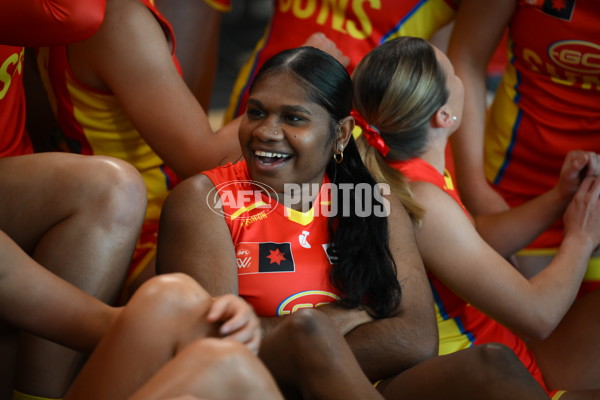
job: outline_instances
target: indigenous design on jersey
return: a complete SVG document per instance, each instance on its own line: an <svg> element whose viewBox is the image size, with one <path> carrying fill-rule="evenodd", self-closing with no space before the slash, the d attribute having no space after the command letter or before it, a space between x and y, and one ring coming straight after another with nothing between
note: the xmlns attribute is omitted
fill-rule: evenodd
<svg viewBox="0 0 600 400"><path fill-rule="evenodd" d="M340 1L320 0L307 2L302 0L274 0L274 14L261 39L257 44L251 57L243 67L236 81L225 118L227 122L244 112L248 93L248 87L255 74L266 60L283 50L300 46L315 32L322 32L335 42L338 48L351 59L348 69L351 72L359 61L373 48L386 41L399 36L413 36L429 38L440 28L450 22L454 15L456 6L454 0L352 0Z"/></svg>
<svg viewBox="0 0 600 400"><path fill-rule="evenodd" d="M217 203L222 209L217 212L224 217L229 228L235 249L238 272L239 294L251 304L259 316L278 316L287 315L301 308L314 307L339 300L339 292L329 282L329 272L332 265L329 259L327 251L329 244L328 218L312 209L305 213L290 209L264 193L261 188L250 179L245 160L203 172L212 181L216 188L223 188L219 192L222 201L214 202L214 198L207 199L210 206ZM321 204L322 192L316 197L315 204Z"/></svg>
<svg viewBox="0 0 600 400"><path fill-rule="evenodd" d="M23 66L25 51L24 47L0 45L0 110L0 125L3 131L0 135L0 157L13 156L32 153L33 148L25 127L26 115L26 109L25 96L23 84Z"/></svg>
<svg viewBox="0 0 600 400"><path fill-rule="evenodd" d="M509 30L509 63L491 109L486 128L485 147L486 175L511 206L516 206L552 188L557 182L563 161L569 150L579 149L600 152L600 36L597 31L600 20L600 8L597 0L555 1L545 0L519 0ZM558 222L528 247L533 248L557 247L562 239L562 221Z"/></svg>
<svg viewBox="0 0 600 400"><path fill-rule="evenodd" d="M537 366L532 354L521 339L511 331L464 301L442 283L434 274L427 272L430 285L433 293L439 334L439 354L444 355L479 344L488 343L501 343L511 348L539 383L545 388L541 372ZM419 181L431 183L442 190L454 199L460 205L467 216L467 212L461 201L449 175L443 175L430 164L423 160L416 158L405 162L395 162L389 164L404 174L410 181Z"/></svg>

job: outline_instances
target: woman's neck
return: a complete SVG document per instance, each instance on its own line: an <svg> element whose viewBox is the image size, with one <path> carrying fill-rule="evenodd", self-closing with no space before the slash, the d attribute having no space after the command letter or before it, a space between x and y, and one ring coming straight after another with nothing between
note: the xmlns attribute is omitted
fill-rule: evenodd
<svg viewBox="0 0 600 400"><path fill-rule="evenodd" d="M448 141L446 135L435 135L431 141L427 144L427 149L419 158L427 162L433 166L437 171L443 174L446 168L445 159L446 149Z"/></svg>

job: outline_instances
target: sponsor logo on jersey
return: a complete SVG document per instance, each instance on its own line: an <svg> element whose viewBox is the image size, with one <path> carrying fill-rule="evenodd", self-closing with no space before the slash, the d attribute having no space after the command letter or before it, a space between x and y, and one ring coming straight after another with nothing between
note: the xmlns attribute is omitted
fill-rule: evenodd
<svg viewBox="0 0 600 400"><path fill-rule="evenodd" d="M236 261L238 268L238 275L262 273L293 272L296 269L290 243L258 242L241 242L236 247Z"/></svg>
<svg viewBox="0 0 600 400"><path fill-rule="evenodd" d="M589 42L577 40L566 40L554 43L549 48L548 53L553 62L567 70L573 71L585 74L600 74L600 45Z"/></svg>
<svg viewBox="0 0 600 400"><path fill-rule="evenodd" d="M265 219L267 215L273 211L278 201L277 193L269 186L259 182L248 180L234 180L219 184L210 190L206 197L206 202L209 208L218 215L228 217L233 220L237 219L246 225L259 220Z"/></svg>
<svg viewBox="0 0 600 400"><path fill-rule="evenodd" d="M333 293L321 290L311 290L305 291L290 296L280 303L277 309L277 315L280 316L288 315L302 308L313 308L340 300L340 298Z"/></svg>
<svg viewBox="0 0 600 400"><path fill-rule="evenodd" d="M575 3L575 0L545 0L542 6L542 11L547 14L561 19L567 20L571 19Z"/></svg>

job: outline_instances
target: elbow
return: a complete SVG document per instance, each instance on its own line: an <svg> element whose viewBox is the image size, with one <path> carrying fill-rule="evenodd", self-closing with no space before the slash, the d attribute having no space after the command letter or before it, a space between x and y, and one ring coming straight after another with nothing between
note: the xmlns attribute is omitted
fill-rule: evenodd
<svg viewBox="0 0 600 400"><path fill-rule="evenodd" d="M539 318L534 318L530 319L530 323L526 326L519 330L521 332L516 332L521 336L526 337L533 340L538 340L538 341L547 339L554 331L558 325L560 321L560 319L549 316L539 316Z"/></svg>

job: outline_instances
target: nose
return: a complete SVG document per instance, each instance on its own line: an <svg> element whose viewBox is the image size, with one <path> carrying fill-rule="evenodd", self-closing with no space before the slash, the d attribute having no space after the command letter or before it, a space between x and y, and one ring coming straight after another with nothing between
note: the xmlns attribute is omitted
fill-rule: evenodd
<svg viewBox="0 0 600 400"><path fill-rule="evenodd" d="M258 126L254 128L253 132L253 136L262 141L278 141L283 139L283 132L280 125L277 122L270 118L263 120Z"/></svg>

